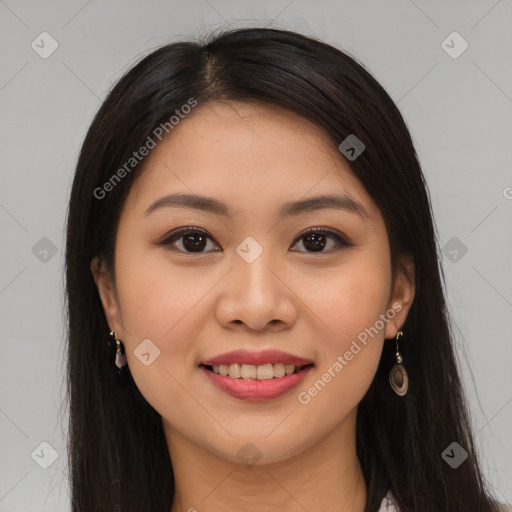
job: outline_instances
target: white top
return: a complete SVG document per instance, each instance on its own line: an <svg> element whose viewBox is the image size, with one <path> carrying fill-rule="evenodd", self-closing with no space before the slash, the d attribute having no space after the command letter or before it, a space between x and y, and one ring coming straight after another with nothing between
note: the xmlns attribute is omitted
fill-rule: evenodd
<svg viewBox="0 0 512 512"><path fill-rule="evenodd" d="M387 494L383 499L379 508L378 512L400 512L398 507L395 502L394 498L390 490L389 490Z"/></svg>

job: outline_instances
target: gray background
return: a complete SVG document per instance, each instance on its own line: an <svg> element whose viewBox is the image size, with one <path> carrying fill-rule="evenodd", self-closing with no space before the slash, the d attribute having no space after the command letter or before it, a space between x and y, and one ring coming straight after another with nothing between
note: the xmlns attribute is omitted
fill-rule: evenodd
<svg viewBox="0 0 512 512"><path fill-rule="evenodd" d="M399 106L409 126L430 187L443 254L449 304L460 331L458 350L485 472L503 501L512 502L512 380L510 366L512 359L512 249L511 216L512 209L511 136L512 86L511 1L326 1L287 0L242 2L219 0L169 1L165 2L29 1L0 0L0 36L3 55L0 65L1 138L0 213L2 248L0 267L1 352L0 357L0 512L60 511L69 510L65 436L67 416L63 413L64 321L63 270L65 213L76 158L86 131L106 92L135 59L160 45L187 36L201 36L216 28L232 26L269 26L299 30L347 50L369 68ZM30 45L45 30L58 42L58 49L44 60ZM455 30L470 44L458 58L450 57L441 44ZM47 470L40 467L53 453L59 457ZM455 52L461 48L461 40L447 41Z"/></svg>

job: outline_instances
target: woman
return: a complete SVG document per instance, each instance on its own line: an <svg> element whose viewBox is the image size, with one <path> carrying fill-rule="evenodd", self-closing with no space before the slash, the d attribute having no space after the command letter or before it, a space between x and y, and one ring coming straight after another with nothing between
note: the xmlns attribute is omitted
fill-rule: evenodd
<svg viewBox="0 0 512 512"><path fill-rule="evenodd" d="M70 408L69 454L73 510L177 511L295 511L497 511L480 469L456 362L444 295L435 229L426 185L406 124L390 97L362 65L332 46L290 31L270 29L240 29L211 36L207 42L179 42L157 49L132 68L112 89L88 131L77 166L68 211L66 274L69 317L68 377Z"/></svg>

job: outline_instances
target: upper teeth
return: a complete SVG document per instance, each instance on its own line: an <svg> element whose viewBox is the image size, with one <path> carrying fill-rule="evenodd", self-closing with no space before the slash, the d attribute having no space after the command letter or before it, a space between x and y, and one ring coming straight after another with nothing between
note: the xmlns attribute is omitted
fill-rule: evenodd
<svg viewBox="0 0 512 512"><path fill-rule="evenodd" d="M258 366L249 364L214 365L213 370L215 373L224 376L228 376L236 379L240 378L249 379L268 380L277 377L282 377L294 373L296 366L282 363L278 363L274 364L267 364Z"/></svg>

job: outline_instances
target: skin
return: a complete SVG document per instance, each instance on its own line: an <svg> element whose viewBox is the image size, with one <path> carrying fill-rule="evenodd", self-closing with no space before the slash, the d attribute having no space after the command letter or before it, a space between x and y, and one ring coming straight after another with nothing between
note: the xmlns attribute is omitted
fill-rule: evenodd
<svg viewBox="0 0 512 512"><path fill-rule="evenodd" d="M382 214L341 155L318 127L288 111L255 103L233 102L199 105L147 156L145 172L134 183L123 207L116 238L115 283L96 258L90 263L108 323L124 344L130 371L143 396L161 414L175 476L176 490L171 512L232 510L259 511L364 511L367 490L355 446L357 407L374 378L385 339L392 343L408 312L414 297L414 285L399 273L392 283L389 242ZM198 366L201 361L241 347L251 350L279 349L315 362L315 367L302 384L280 398L263 402L250 402L230 397L213 386ZM307 390L348 349L360 333L398 302L403 307L306 406L297 400L298 393ZM324 193L346 194L363 206L369 217L334 209L323 209L283 218L279 213L282 203ZM155 200L175 192L204 194L226 203L235 212L232 218L180 207L158 209L145 217L144 212ZM201 254L187 252L182 236L167 246L155 245L175 229L190 226L202 229L210 237ZM344 248L328 236L323 253L314 252L300 233L311 227L332 227L354 245ZM236 247L249 235L263 247L263 253L250 264L237 254ZM147 367L133 353L143 339L149 339L160 349L160 355ZM236 454L248 442L255 446L262 458L248 467Z"/></svg>

